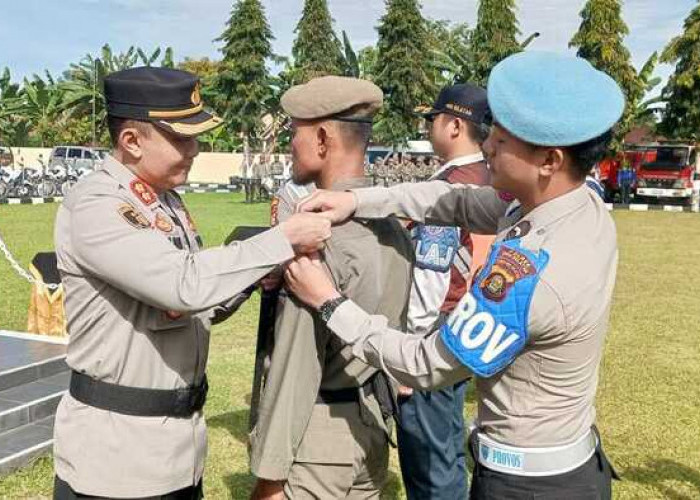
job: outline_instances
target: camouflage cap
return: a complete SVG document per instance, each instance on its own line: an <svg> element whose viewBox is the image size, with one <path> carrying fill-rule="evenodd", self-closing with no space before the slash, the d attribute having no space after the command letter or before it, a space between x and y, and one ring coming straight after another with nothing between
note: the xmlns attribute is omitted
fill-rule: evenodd
<svg viewBox="0 0 700 500"><path fill-rule="evenodd" d="M371 123L374 115L381 107L383 103L383 94L380 88L371 82L355 78L335 76L325 76L310 80L308 83L292 87L282 96L281 103L284 111L294 119L303 120L316 120L323 119Z"/></svg>

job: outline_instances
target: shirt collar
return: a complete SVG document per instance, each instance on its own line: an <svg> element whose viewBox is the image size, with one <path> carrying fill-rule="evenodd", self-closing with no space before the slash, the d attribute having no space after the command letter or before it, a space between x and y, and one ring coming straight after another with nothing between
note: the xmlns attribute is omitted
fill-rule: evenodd
<svg viewBox="0 0 700 500"><path fill-rule="evenodd" d="M334 183L331 188L332 191L342 191L359 188L368 187L372 186L372 182L370 178L360 177L350 178L342 179Z"/></svg>
<svg viewBox="0 0 700 500"><path fill-rule="evenodd" d="M129 191L145 205L154 208L159 207L161 202L160 198L150 186L142 180L124 165L111 155L107 155L103 163L102 170L119 182L121 186ZM145 201L134 189L134 182L143 185L151 194L155 199L151 202Z"/></svg>
<svg viewBox="0 0 700 500"><path fill-rule="evenodd" d="M484 158L483 154L480 152L474 154L457 157L445 163L439 170L434 173L431 177L432 178L436 177L441 174L447 169L454 166L460 166L467 165L479 162L483 162Z"/></svg>
<svg viewBox="0 0 700 500"><path fill-rule="evenodd" d="M551 224L573 212L580 208L590 197L589 189L585 183L565 194L551 200L535 208L529 213L522 218L522 220L529 220L538 228L542 228Z"/></svg>

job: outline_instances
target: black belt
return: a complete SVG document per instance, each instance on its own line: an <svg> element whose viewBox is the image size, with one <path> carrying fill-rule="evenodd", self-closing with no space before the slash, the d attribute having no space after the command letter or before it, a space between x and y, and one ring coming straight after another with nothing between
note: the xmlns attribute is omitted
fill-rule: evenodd
<svg viewBox="0 0 700 500"><path fill-rule="evenodd" d="M208 390L208 385L206 375L200 385L191 387L171 390L141 388L124 386L103 382L81 373L72 370L70 384L70 393L73 398L87 405L101 409L132 416L189 418L193 413L202 409L205 403Z"/></svg>
<svg viewBox="0 0 700 500"><path fill-rule="evenodd" d="M326 404L333 404L342 403L359 402L359 388L355 387L356 388L347 388L336 390L320 390L315 403Z"/></svg>

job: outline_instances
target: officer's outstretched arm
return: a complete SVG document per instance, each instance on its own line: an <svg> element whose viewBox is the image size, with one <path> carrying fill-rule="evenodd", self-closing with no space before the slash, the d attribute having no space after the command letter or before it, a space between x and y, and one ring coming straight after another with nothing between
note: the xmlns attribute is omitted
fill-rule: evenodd
<svg viewBox="0 0 700 500"><path fill-rule="evenodd" d="M71 228L56 227L56 231L69 231L72 248L61 253L71 255L79 271L97 277L142 302L161 309L182 312L196 312L208 309L229 300L266 275L277 265L293 258L293 250L280 228L274 228L248 240L195 253L179 250L152 229L139 210L129 199L90 193L83 193L61 208L72 211Z"/></svg>
<svg viewBox="0 0 700 500"><path fill-rule="evenodd" d="M388 188L368 188L352 190L354 197L346 193L319 191L300 204L300 211L319 211L328 213L333 222L341 222L354 214L358 218L381 218L391 216L406 218L419 222L438 225L458 226L468 228L472 233L487 234L494 234L497 230L499 218L504 216L510 203L491 187L476 188L459 184L450 184L441 180L416 184L402 184Z"/></svg>
<svg viewBox="0 0 700 500"><path fill-rule="evenodd" d="M479 234L495 234L499 219L505 215L509 203L501 198L496 190L490 187L475 188L459 184L451 184L441 180L414 184L402 184L388 188L373 188L353 190L357 199L356 218L372 218L391 215L408 218L417 222L439 225L460 226Z"/></svg>
<svg viewBox="0 0 700 500"><path fill-rule="evenodd" d="M437 330L426 336L410 335L390 328L385 317L369 315L352 301L347 301L337 308L327 325L340 339L353 346L353 355L376 368L382 369L403 385L419 389L434 390L471 377L471 372L453 356L443 343Z"/></svg>

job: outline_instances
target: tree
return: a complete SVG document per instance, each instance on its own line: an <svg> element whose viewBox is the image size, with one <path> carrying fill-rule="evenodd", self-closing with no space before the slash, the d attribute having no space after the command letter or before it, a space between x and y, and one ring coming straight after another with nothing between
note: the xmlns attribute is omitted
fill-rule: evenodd
<svg viewBox="0 0 700 500"><path fill-rule="evenodd" d="M427 25L431 49L429 61L434 72L434 79L437 85L441 87L455 83L462 83L470 80L469 64L470 30L466 23L451 24L447 21L442 20L438 21L428 20Z"/></svg>
<svg viewBox="0 0 700 500"><path fill-rule="evenodd" d="M667 102L659 128L660 132L668 137L688 139L700 139L700 36L700 6L694 8L684 22L684 30L682 34L674 38L665 48L661 56L661 62L675 64L675 69L662 93L663 97Z"/></svg>
<svg viewBox="0 0 700 500"><path fill-rule="evenodd" d="M329 12L326 0L305 0L302 16L295 29L297 36L293 44L292 51L294 62L294 72L293 79L295 83L303 83L315 77L326 75L344 75L347 71L343 48L333 29L333 20Z"/></svg>
<svg viewBox="0 0 700 500"><path fill-rule="evenodd" d="M471 35L469 51L468 66L464 66L460 75L460 80L474 83L485 87L489 75L493 67L508 56L521 51L523 47L518 43L517 38L520 33L518 22L515 11L515 0L480 0L477 18L477 24Z"/></svg>
<svg viewBox="0 0 700 500"><path fill-rule="evenodd" d="M384 91L385 99L384 106L378 117L374 136L381 142L394 145L401 144L414 137L418 131L418 117L415 111L417 106L433 101L438 90L430 67L425 61L425 55L430 52L430 41L426 23L421 14L417 0L387 0L387 11L381 19L378 31L377 59L374 70L376 84Z"/></svg>
<svg viewBox="0 0 700 500"><path fill-rule="evenodd" d="M246 164L250 165L249 144L261 127L261 120L266 111L265 104L270 97L270 75L266 66L266 60L272 56L271 42L273 36L265 15L264 8L259 0L238 0L232 10L224 32L217 40L224 43L222 50L223 57L216 80L216 88L225 104L225 117L229 131L238 135L243 139Z"/></svg>
<svg viewBox="0 0 700 500"><path fill-rule="evenodd" d="M22 113L22 106L20 86L18 84L12 83L9 69L5 68L0 77L0 144L6 146L21 146L25 145L28 139L28 125L26 120Z"/></svg>
<svg viewBox="0 0 700 500"><path fill-rule="evenodd" d="M44 147L53 144L58 136L58 128L57 124L63 110L63 101L64 93L48 72L46 82L35 74L33 80L24 79L21 97L22 104L21 112L26 118L39 146Z"/></svg>
<svg viewBox="0 0 700 500"><path fill-rule="evenodd" d="M626 99L626 105L625 112L617 127L613 149L619 149L623 139L631 127L636 107L644 95L644 86L631 62L630 54L624 43L624 38L630 31L621 16L621 2L617 0L588 0L581 12L582 22L578 31L570 41L569 46L578 48L577 55L588 60L597 69L606 73L616 80L624 92Z"/></svg>
<svg viewBox="0 0 700 500"><path fill-rule="evenodd" d="M106 113L103 89L105 77L114 72L131 68L140 64L149 66L156 62L162 51L159 47L149 56L141 48L131 47L124 53L115 54L108 43L102 47L99 57L88 54L78 63L72 63L67 71L63 75L64 81L60 83L61 90L65 92L65 101L64 106L68 112L68 117L78 119L88 115L94 117L93 130L93 142L99 142L98 138L104 135L106 127ZM172 67L172 49L167 47L160 64L164 67Z"/></svg>
<svg viewBox="0 0 700 500"><path fill-rule="evenodd" d="M661 105L664 101L663 95L659 95L645 100L640 100L633 111L631 122L631 128L646 127L653 129L657 126L657 117L662 109ZM654 52L646 62L637 75L643 87L645 95L651 93L663 80L659 77L654 77L653 74L659 60L658 52Z"/></svg>

